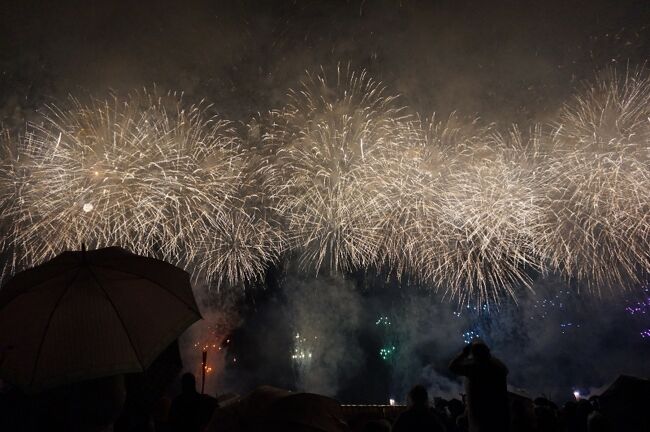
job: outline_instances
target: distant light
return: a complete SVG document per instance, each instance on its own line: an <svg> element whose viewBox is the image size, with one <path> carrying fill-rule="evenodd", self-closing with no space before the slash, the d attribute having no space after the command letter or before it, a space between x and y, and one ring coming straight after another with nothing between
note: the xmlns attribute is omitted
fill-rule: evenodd
<svg viewBox="0 0 650 432"><path fill-rule="evenodd" d="M581 396L579 391L577 390L576 389L573 393L574 396L576 400L579 400Z"/></svg>
<svg viewBox="0 0 650 432"><path fill-rule="evenodd" d="M390 406L394 406L396 403L395 399L391 399L393 398L389 399L389 402Z"/></svg>
<svg viewBox="0 0 650 432"><path fill-rule="evenodd" d="M94 209L94 205L91 203L85 203L83 206L83 211L87 213L93 210Z"/></svg>

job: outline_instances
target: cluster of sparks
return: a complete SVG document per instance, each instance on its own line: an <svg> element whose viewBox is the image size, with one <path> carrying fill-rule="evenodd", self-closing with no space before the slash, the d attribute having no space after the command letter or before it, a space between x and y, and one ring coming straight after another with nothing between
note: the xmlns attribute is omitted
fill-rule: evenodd
<svg viewBox="0 0 650 432"><path fill-rule="evenodd" d="M462 338L464 343L467 344L471 343L474 340L480 338L480 333L476 330L468 330L464 332L463 331Z"/></svg>
<svg viewBox="0 0 650 432"><path fill-rule="evenodd" d="M631 286L650 270L650 79L644 70L604 74L563 106L555 123L540 125L525 133L513 127L507 133L477 119L420 117L411 114L380 82L349 68L338 68L333 80L324 72L309 74L298 89L290 92L287 106L264 115L244 133L236 124L210 114L213 108L205 104L185 106L181 96L143 93L84 104L74 100L68 108L46 107L40 123L29 124L23 138L3 140L0 171L0 225L9 273L44 260L65 249L118 244L136 252L165 258L218 285L244 286L263 277L267 269L285 257L297 256L304 267L316 271L348 272L370 268L429 284L463 303L486 304L530 286L533 273L558 272L594 288Z"/></svg>
<svg viewBox="0 0 650 432"><path fill-rule="evenodd" d="M643 291L643 299L635 301L630 303L625 309L626 312L631 315L650 315L650 288L647 284Z"/></svg>
<svg viewBox="0 0 650 432"><path fill-rule="evenodd" d="M311 362L314 355L313 350L309 343L310 338L303 336L297 332L294 338L293 350L291 356L292 360L297 367L301 368L305 368L309 366ZM317 337L314 336L312 341L316 341Z"/></svg>
<svg viewBox="0 0 650 432"><path fill-rule="evenodd" d="M650 282L646 282L642 287L641 293L641 297L627 302L629 303L625 308L625 312L636 319L644 328L639 333L642 338L650 340L650 328L645 327L648 325L647 317L650 316Z"/></svg>
<svg viewBox="0 0 650 432"><path fill-rule="evenodd" d="M375 325L380 326L384 326L386 327L391 325L391 321L390 321L389 317L385 316L381 316L376 320Z"/></svg>
<svg viewBox="0 0 650 432"><path fill-rule="evenodd" d="M199 377L201 374L203 368L206 375L213 374L219 370L217 366L220 361L220 357L224 356L231 342L231 339L223 334L218 328L212 326L208 326L207 330L200 339L196 341L193 346L195 350L206 357L206 363L204 364L201 362L197 364L196 372Z"/></svg>
<svg viewBox="0 0 650 432"><path fill-rule="evenodd" d="M538 299L533 302L530 319L533 320L543 319L547 318L550 313L557 313L558 310L564 310L567 297L571 295L570 291L560 290L551 297L543 297Z"/></svg>
<svg viewBox="0 0 650 432"><path fill-rule="evenodd" d="M380 357L385 361L390 360L397 349L397 347L393 345L392 345L380 348L379 353Z"/></svg>
<svg viewBox="0 0 650 432"><path fill-rule="evenodd" d="M384 315L380 315L376 321L375 320L375 325L381 330L383 342L383 346L380 347L379 352L379 356L382 360L387 361L391 361L396 354L398 350L394 335L392 334L391 329L392 324L391 320L388 316Z"/></svg>

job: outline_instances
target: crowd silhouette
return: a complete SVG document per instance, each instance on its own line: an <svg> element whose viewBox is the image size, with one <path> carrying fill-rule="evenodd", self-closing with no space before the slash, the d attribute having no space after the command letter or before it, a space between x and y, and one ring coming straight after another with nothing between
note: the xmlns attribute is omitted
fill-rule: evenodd
<svg viewBox="0 0 650 432"><path fill-rule="evenodd" d="M439 432L443 432L445 428L441 419L435 409L430 408L427 390L422 385L417 385L410 391L408 396L409 404L409 408L398 417L393 427L393 431L398 432L408 432L412 431L417 432L422 431Z"/></svg>
<svg viewBox="0 0 650 432"><path fill-rule="evenodd" d="M504 363L495 357L484 342L476 340L466 346L450 363L449 371L465 379L465 393L449 400L438 397L431 399L424 385L415 385L407 395L407 407L391 407L372 416L355 416L354 406L345 415L332 411L332 406L341 407L337 402L325 397L304 398L300 403L277 405L269 402L272 398L298 394L276 389L238 400L220 408L216 398L198 393L195 375L188 373L182 374L180 394L172 399L167 396L158 395L154 403L136 409L128 408L126 380L121 376L104 378L58 388L38 395L27 395L5 384L0 393L0 431L40 431L45 430L139 432L204 432L265 430L284 431L437 432L574 432L647 431L650 424L650 395L643 392L625 395L633 402L623 402L623 411L606 410L600 397L570 401L561 407L543 397L532 399L508 392L507 381L508 370ZM334 405L325 407L324 400L330 400ZM289 416L289 420L278 421L279 416ZM256 422L248 421L247 416L257 418ZM623 389L632 387L623 385L618 386ZM226 416L219 413L230 410Z"/></svg>
<svg viewBox="0 0 650 432"><path fill-rule="evenodd" d="M182 377L181 381L182 385L182 391L180 395L175 398L171 404L169 414L169 426L172 432L198 432L205 429L210 420L213 411L218 407L218 403L216 399L206 395L198 393L196 389L196 380L193 374L189 373L185 373Z"/></svg>
<svg viewBox="0 0 650 432"><path fill-rule="evenodd" d="M509 419L508 400L506 379L508 372L507 367L499 360L491 355L490 351L486 344L481 341L475 341L465 347L459 355L453 359L450 365L450 369L453 373L465 377L466 385L466 400L469 428L472 432L496 431L507 430Z"/></svg>

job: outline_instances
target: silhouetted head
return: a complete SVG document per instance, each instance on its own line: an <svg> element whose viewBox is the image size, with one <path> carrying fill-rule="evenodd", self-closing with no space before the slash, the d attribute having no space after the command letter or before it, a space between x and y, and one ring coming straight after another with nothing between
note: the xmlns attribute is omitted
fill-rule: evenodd
<svg viewBox="0 0 650 432"><path fill-rule="evenodd" d="M390 423L383 419L381 420L372 420L366 423L364 428L364 432L390 432L391 428Z"/></svg>
<svg viewBox="0 0 650 432"><path fill-rule="evenodd" d="M454 398L455 399L451 399L448 403L448 408L450 413L452 417L458 417L464 412L465 408L463 403L459 400Z"/></svg>
<svg viewBox="0 0 650 432"><path fill-rule="evenodd" d="M587 417L593 410L592 404L587 400L585 399L581 399L581 400L577 402L577 414L582 417Z"/></svg>
<svg viewBox="0 0 650 432"><path fill-rule="evenodd" d="M521 416L525 414L526 410L526 405L523 400L522 400L518 398L512 401L511 406L511 412L514 414Z"/></svg>
<svg viewBox="0 0 650 432"><path fill-rule="evenodd" d="M182 393L187 394L196 392L196 381L195 376L191 373L187 373L183 374L181 381L182 389Z"/></svg>
<svg viewBox="0 0 650 432"><path fill-rule="evenodd" d="M471 347L471 353L474 358L481 360L489 359L491 355L489 347L480 339L477 339L472 342Z"/></svg>
<svg viewBox="0 0 650 432"><path fill-rule="evenodd" d="M570 417L575 415L577 408L577 402L573 401L567 401L563 407L562 411L563 411L564 415Z"/></svg>
<svg viewBox="0 0 650 432"><path fill-rule="evenodd" d="M412 388L408 395L410 401L413 406L424 406L428 405L428 393L424 386L420 385L416 385L416 386Z"/></svg>
<svg viewBox="0 0 650 432"><path fill-rule="evenodd" d="M56 398L56 404L62 411L58 411L66 423L65 428L62 424L62 430L85 431L103 430L115 422L122 412L126 399L127 393L123 374L107 377L84 381L55 389L47 396L51 398Z"/></svg>
<svg viewBox="0 0 650 432"><path fill-rule="evenodd" d="M600 410L601 406L600 405L600 397L596 395L592 395L594 396L589 397L589 401L594 409L595 410Z"/></svg>

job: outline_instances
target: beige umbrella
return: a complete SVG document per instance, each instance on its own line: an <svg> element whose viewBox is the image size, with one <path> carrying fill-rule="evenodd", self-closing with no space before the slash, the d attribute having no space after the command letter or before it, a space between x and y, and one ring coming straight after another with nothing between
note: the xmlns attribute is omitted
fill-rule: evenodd
<svg viewBox="0 0 650 432"><path fill-rule="evenodd" d="M19 386L26 391L37 391L83 380L119 374L142 371L191 324L201 318L192 292L189 275L184 271L166 262L132 254L120 248L111 247L92 251L65 252L43 264L18 274L7 283L0 293L0 377Z"/></svg>

